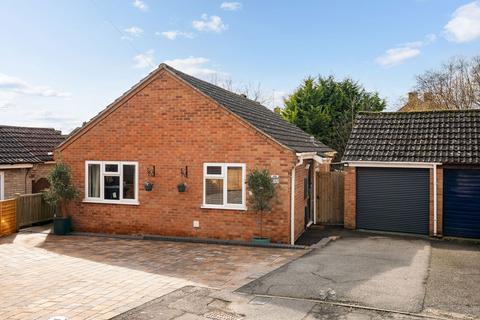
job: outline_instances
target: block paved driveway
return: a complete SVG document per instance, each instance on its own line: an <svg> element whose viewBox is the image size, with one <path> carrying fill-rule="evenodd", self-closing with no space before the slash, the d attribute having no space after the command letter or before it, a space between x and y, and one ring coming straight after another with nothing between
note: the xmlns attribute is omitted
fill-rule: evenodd
<svg viewBox="0 0 480 320"><path fill-rule="evenodd" d="M59 236L43 233L28 233L24 232L0 239L0 319L47 319L56 315L65 316L69 319L107 319L187 285L205 286L213 288L234 289L264 274L305 253L301 250L272 249L186 243L138 240L128 240L99 237L75 236Z"/></svg>

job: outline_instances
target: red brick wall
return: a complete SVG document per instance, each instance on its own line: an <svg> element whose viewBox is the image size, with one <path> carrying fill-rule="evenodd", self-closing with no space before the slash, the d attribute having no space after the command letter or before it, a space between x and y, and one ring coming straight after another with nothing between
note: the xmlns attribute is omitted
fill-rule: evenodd
<svg viewBox="0 0 480 320"><path fill-rule="evenodd" d="M304 178L308 176L308 171L306 168L306 164L309 162L304 162L303 164L296 167L295 172L295 212L294 219L295 223L294 228L294 239L297 240L300 235L304 232L305 226L305 208L306 202L304 198Z"/></svg>
<svg viewBox="0 0 480 320"><path fill-rule="evenodd" d="M72 169L74 183L80 190L80 199L84 197L85 160L139 161L139 206L84 203L80 200L73 204L71 210L74 229L79 231L102 232L122 234L151 234L249 240L259 234L258 215L251 211L200 209L203 199L203 162L225 162L246 163L247 173L255 167L268 168L271 173L281 176L277 199L272 212L264 215L264 235L276 242L290 243L290 172L296 160L295 154L272 141L167 72L162 70L154 80L143 87L120 107L86 130L75 140L61 149L61 157ZM188 166L187 192L179 193L176 186L181 180L180 169ZM156 177L148 178L146 168L150 165L156 165ZM142 185L147 179L154 183L153 191L145 192ZM200 221L200 228L192 228L193 219Z"/></svg>
<svg viewBox="0 0 480 320"><path fill-rule="evenodd" d="M344 227L348 229L356 229L356 171L355 167L346 167L346 174L344 180Z"/></svg>

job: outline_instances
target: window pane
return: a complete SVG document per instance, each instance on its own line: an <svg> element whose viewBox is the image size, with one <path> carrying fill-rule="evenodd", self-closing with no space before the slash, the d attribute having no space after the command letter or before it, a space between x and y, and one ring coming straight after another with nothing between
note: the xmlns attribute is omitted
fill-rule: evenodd
<svg viewBox="0 0 480 320"><path fill-rule="evenodd" d="M227 203L232 204L242 204L242 167L227 167Z"/></svg>
<svg viewBox="0 0 480 320"><path fill-rule="evenodd" d="M100 164L88 164L88 181L87 179L88 187L88 197L93 198L99 198L100 196Z"/></svg>
<svg viewBox="0 0 480 320"><path fill-rule="evenodd" d="M107 200L119 200L119 193L120 189L119 187L120 177L118 176L105 176L104 179L104 198Z"/></svg>
<svg viewBox="0 0 480 320"><path fill-rule="evenodd" d="M220 166L207 166L207 174L210 175L221 175L222 173L222 167Z"/></svg>
<svg viewBox="0 0 480 320"><path fill-rule="evenodd" d="M205 203L208 204L219 205L223 205L223 179L206 179L206 184L205 182L206 187L205 194Z"/></svg>
<svg viewBox="0 0 480 320"><path fill-rule="evenodd" d="M116 164L105 164L105 172L118 172L118 165Z"/></svg>
<svg viewBox="0 0 480 320"><path fill-rule="evenodd" d="M135 199L135 184L136 186L135 177L135 166L133 165L123 165L123 199Z"/></svg>

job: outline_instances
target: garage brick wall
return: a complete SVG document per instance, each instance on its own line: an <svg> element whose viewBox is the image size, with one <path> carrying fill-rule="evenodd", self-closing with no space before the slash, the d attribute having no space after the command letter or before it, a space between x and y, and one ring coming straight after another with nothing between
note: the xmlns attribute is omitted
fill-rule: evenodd
<svg viewBox="0 0 480 320"><path fill-rule="evenodd" d="M443 169L440 165L437 168L437 236L442 236L443 234L442 229L443 231ZM430 169L430 219L429 230L430 236L434 236L434 190L433 169Z"/></svg>
<svg viewBox="0 0 480 320"><path fill-rule="evenodd" d="M203 195L203 163L208 162L246 163L247 173L256 167L269 169L270 173L280 176L278 195L272 211L264 215L264 235L276 242L290 243L290 173L297 160L295 153L274 142L204 96L164 70L150 82L139 87L135 93L117 109L105 116L101 121L87 129L60 150L63 161L71 166L74 184L80 189L80 199L73 203L71 210L73 228L78 231L101 232L123 234L150 234L228 239L250 240L253 236L259 234L259 215L251 210L246 211L210 209L202 209ZM84 203L85 160L139 161L139 205ZM183 193L177 192L177 185L182 179L180 170L188 166L187 192ZM147 167L152 165L156 167L156 176L152 178L147 177ZM152 192L145 191L143 185L149 179L154 185ZM199 229L192 226L194 219L200 222ZM300 192L303 198L303 184ZM300 175L298 180L303 183Z"/></svg>

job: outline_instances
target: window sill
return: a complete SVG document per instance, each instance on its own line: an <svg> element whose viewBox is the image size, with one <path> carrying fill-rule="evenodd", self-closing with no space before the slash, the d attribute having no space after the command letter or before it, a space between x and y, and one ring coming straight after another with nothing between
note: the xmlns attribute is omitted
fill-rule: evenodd
<svg viewBox="0 0 480 320"><path fill-rule="evenodd" d="M141 204L137 201L128 202L122 201L115 201L97 200L85 199L81 202L86 203L103 204L122 205L132 205L137 206Z"/></svg>
<svg viewBox="0 0 480 320"><path fill-rule="evenodd" d="M224 210L245 211L247 211L247 207L233 207L221 206L217 206L203 205L199 208L205 209L209 209Z"/></svg>

